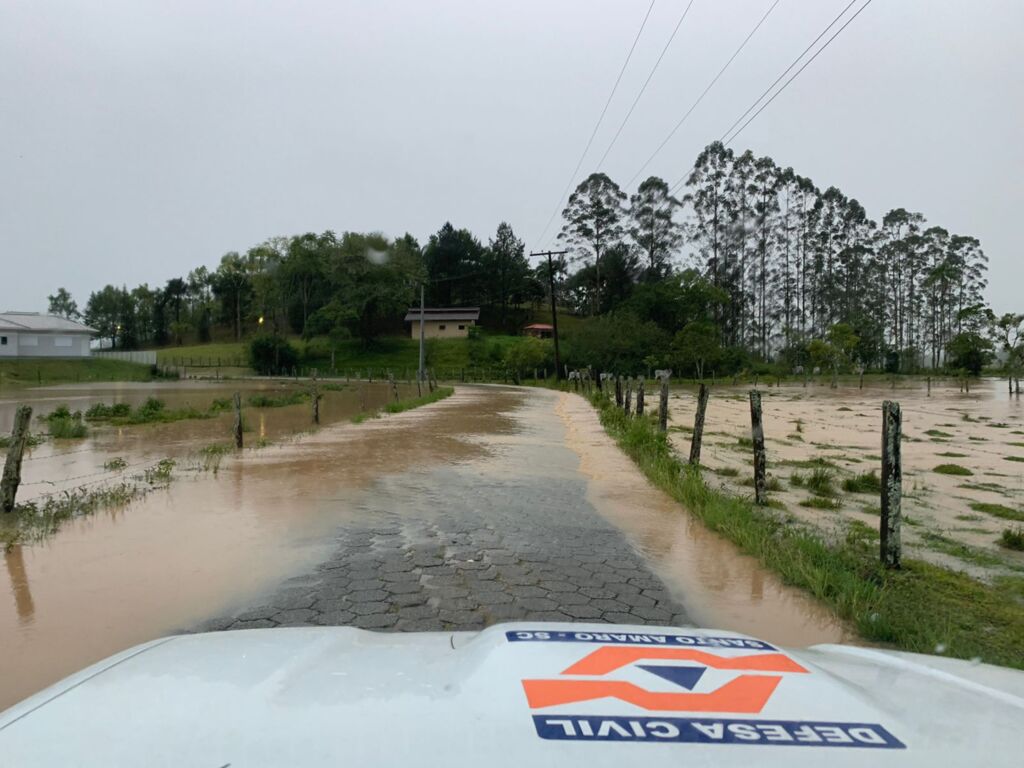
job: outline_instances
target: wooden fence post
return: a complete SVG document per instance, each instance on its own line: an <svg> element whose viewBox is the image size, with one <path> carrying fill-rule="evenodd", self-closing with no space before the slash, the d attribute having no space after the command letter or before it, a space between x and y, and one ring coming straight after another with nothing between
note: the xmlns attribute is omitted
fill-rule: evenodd
<svg viewBox="0 0 1024 768"><path fill-rule="evenodd" d="M616 374L615 379L615 396L616 406L620 408L623 406L623 396L622 377Z"/></svg>
<svg viewBox="0 0 1024 768"><path fill-rule="evenodd" d="M311 408L312 422L317 425L320 423L319 404L321 397L318 389L317 380L317 371L314 369L311 382Z"/></svg>
<svg viewBox="0 0 1024 768"><path fill-rule="evenodd" d="M659 430L663 432L667 431L668 406L669 396L669 383L671 372L666 370L661 376L661 383L659 403Z"/></svg>
<svg viewBox="0 0 1024 768"><path fill-rule="evenodd" d="M901 457L901 411L899 402L883 401L883 416L880 536L880 558L883 565L890 568L899 568L901 561L901 484L902 480Z"/></svg>
<svg viewBox="0 0 1024 768"><path fill-rule="evenodd" d="M632 399L632 390L633 384L632 377L627 377L624 398L624 402L623 406L624 412L627 417L631 415Z"/></svg>
<svg viewBox="0 0 1024 768"><path fill-rule="evenodd" d="M645 394L645 377L641 376L638 380L637 386L636 415L641 418L644 414L645 402L644 404ZM588 377L588 385L590 381Z"/></svg>
<svg viewBox="0 0 1024 768"><path fill-rule="evenodd" d="M759 505L767 504L766 487L766 461L762 415L761 394L756 390L752 390L749 395L750 401L752 436L754 456L754 476L755 502Z"/></svg>
<svg viewBox="0 0 1024 768"><path fill-rule="evenodd" d="M243 429L241 405L241 398L239 392L235 392L233 398L235 416L233 430L236 448L241 449L243 446Z"/></svg>
<svg viewBox="0 0 1024 768"><path fill-rule="evenodd" d="M694 466L698 466L700 461L702 438L706 411L709 395L709 388L702 382L699 388L693 433L692 436L689 463Z"/></svg>
<svg viewBox="0 0 1024 768"><path fill-rule="evenodd" d="M396 403L400 400L399 392L397 382L393 376L389 373L389 380L394 398Z"/></svg>
<svg viewBox="0 0 1024 768"><path fill-rule="evenodd" d="M16 495L21 479L21 468L24 449L28 439L32 408L28 406L19 406L15 414L14 424L0 485L0 512L9 513L14 512Z"/></svg>
<svg viewBox="0 0 1024 768"><path fill-rule="evenodd" d="M927 396L930 397L931 393L931 378L929 375L927 378Z"/></svg>

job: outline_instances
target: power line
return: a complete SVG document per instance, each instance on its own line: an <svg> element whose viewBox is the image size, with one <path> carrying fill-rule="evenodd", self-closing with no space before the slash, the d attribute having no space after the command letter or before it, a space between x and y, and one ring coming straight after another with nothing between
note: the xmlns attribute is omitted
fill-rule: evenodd
<svg viewBox="0 0 1024 768"><path fill-rule="evenodd" d="M873 0L867 0L814 54L811 58L800 67L773 95L770 99L766 102L730 137L726 143L730 143L769 105L774 101L776 97L784 91L788 85L828 47L842 32Z"/></svg>
<svg viewBox="0 0 1024 768"><path fill-rule="evenodd" d="M631 187L633 183L667 144L696 108L732 63L779 3L781 0L775 0L772 4L745 38L740 45L683 116L676 124L665 138L648 158L632 178L627 182L626 186Z"/></svg>
<svg viewBox="0 0 1024 768"><path fill-rule="evenodd" d="M619 127L597 165L599 171L608 155L619 137L662 60L693 4L694 0L690 0L647 77Z"/></svg>
<svg viewBox="0 0 1024 768"><path fill-rule="evenodd" d="M566 198L573 183L592 144L598 130L605 116L639 40L648 20L656 0L651 0L650 4L611 90L603 108L580 157L540 236L537 241L542 241L557 214L562 203Z"/></svg>
<svg viewBox="0 0 1024 768"><path fill-rule="evenodd" d="M725 138L785 76L799 62L858 0L851 0L831 22L793 61L778 77L723 134L721 139L724 143Z"/></svg>
<svg viewBox="0 0 1024 768"><path fill-rule="evenodd" d="M802 71L821 54L873 0L867 0L780 88L737 130L722 143L727 145L735 140L740 133L791 83L799 76ZM815 40L775 82L781 80L797 61L804 56L811 47L835 24L837 19L847 12L849 5L831 22ZM676 192L685 182L690 173L688 170L670 189L670 194ZM740 118L740 120L753 109L755 105L765 97L763 93ZM727 136L729 131L722 135Z"/></svg>

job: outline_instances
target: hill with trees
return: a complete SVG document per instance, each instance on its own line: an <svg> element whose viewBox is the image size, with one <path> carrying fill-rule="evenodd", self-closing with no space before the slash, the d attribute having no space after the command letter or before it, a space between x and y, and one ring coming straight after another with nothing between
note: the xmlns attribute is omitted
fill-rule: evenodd
<svg viewBox="0 0 1024 768"><path fill-rule="evenodd" d="M417 303L421 284L431 306L481 306L481 324L489 332L507 334L546 314L549 281L554 284L560 310L583 319L566 335L566 362L620 370L670 365L690 373L711 369L728 372L758 365L859 367L905 372L948 366L978 370L998 347L1009 354L1017 316L993 317L984 303L987 261L978 239L927 222L923 214L897 207L875 220L858 201L832 185L824 189L792 169L748 151L738 154L717 142L704 148L678 191L653 175L629 194L604 173L593 173L578 185L565 207L559 240L570 253L548 265L530 265L523 242L504 221L486 241L448 221L422 245L409 233L394 239L378 233L326 232L271 238L244 251L225 254L213 270L202 265L159 286L107 286L88 297L83 317L118 347L133 348L244 338L259 333L373 347L381 337L403 334L403 310ZM49 299L55 312L78 311L73 299L62 288Z"/></svg>

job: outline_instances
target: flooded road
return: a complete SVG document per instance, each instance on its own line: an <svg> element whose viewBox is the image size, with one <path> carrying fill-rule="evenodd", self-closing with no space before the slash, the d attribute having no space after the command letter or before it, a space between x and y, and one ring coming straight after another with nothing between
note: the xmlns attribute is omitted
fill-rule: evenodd
<svg viewBox="0 0 1024 768"><path fill-rule="evenodd" d="M668 625L692 622L742 631L791 645L842 639L844 633L816 605L789 590L687 516L665 496L653 490L600 430L594 411L579 397L547 391L465 386L440 403L356 425L341 419L345 408L339 400L334 423L292 439L224 458L218 472L192 473L124 508L73 521L44 543L10 549L0 575L0 706L6 706L91 662L146 639L186 629L301 624L343 624L397 630L473 628L511 618L624 621ZM64 457L48 443L36 449L55 481L101 463L103 456L188 454L194 443L218 436L211 421L125 428L114 435L96 432L87 451ZM309 405L266 410L266 434L284 435L288 417L298 426Z"/></svg>
<svg viewBox="0 0 1024 768"><path fill-rule="evenodd" d="M588 476L588 499L603 516L625 531L656 573L681 598L695 624L736 630L786 646L802 646L826 642L849 642L855 638L825 607L804 593L786 586L753 558L739 553L734 545L705 527L698 519L684 513L678 503L646 482L629 459L610 441L589 404L580 398L564 394L557 407L567 427L567 443L580 457L580 472Z"/></svg>

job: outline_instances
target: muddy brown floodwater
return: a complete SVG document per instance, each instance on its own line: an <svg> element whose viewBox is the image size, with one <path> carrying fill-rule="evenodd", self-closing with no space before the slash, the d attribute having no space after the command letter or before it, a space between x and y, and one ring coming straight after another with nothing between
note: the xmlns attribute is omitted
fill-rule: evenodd
<svg viewBox="0 0 1024 768"><path fill-rule="evenodd" d="M580 471L589 478L588 497L600 513L626 532L654 570L679 597L697 624L735 630L784 645L801 646L826 642L851 642L855 637L826 607L799 591L787 586L750 556L740 554L735 546L683 511L678 503L650 485L604 432L591 406L578 396L564 394L557 407L567 427L567 444L580 456Z"/></svg>
<svg viewBox="0 0 1024 768"><path fill-rule="evenodd" d="M672 500L652 488L602 431L593 410L579 397L547 391L492 387L460 387L452 397L433 405L356 425L347 420L373 393L329 392L322 429L225 458L217 472L182 473L166 490L155 492L125 507L72 521L40 545L14 547L4 555L0 582L0 692L0 709L88 664L131 645L196 625L255 601L293 575L307 572L325 559L339 528L365 514L366 494L377 493L385 479L445 466L460 470L486 494L488 473L515 471L504 461L503 448L511 441L539 441L539 450L568 455L545 471L565 473L565 480L587 490L580 502L620 528L697 623L748 632L790 646L845 639L847 634L819 605L790 589L684 513ZM227 434L216 420L99 430L83 444L38 446L26 464L27 479L73 486L66 478L96 470L112 455L124 456L129 463L170 455L184 455ZM249 413L254 431L278 437L308 426L308 405ZM31 396L53 404L75 400L72 409L112 397L109 390L34 391ZM188 397L197 408L200 388L163 390L161 398ZM120 397L143 399L152 391L120 388ZM224 396L225 387L212 387L202 397ZM443 487L423 490L443 496Z"/></svg>

